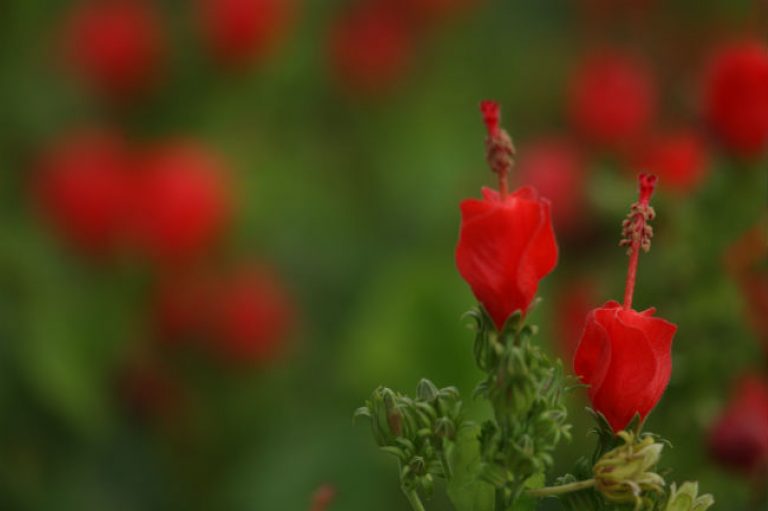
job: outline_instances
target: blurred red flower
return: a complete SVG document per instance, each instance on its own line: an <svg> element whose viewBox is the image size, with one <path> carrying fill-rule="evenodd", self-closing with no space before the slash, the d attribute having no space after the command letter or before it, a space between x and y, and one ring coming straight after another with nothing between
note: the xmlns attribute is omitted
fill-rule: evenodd
<svg viewBox="0 0 768 511"><path fill-rule="evenodd" d="M716 461L726 467L747 474L753 474L768 468L768 384L760 377L752 375L744 377L735 388L728 405L714 424L709 437L709 446L711 454Z"/></svg>
<svg viewBox="0 0 768 511"><path fill-rule="evenodd" d="M582 156L576 146L566 139L544 139L525 146L517 163L517 176L521 184L530 185L551 201L553 220L558 232L572 232L577 230L583 219L587 201L586 190L587 169Z"/></svg>
<svg viewBox="0 0 768 511"><path fill-rule="evenodd" d="M768 259L768 220L764 219L744 234L728 248L725 257L726 269L739 286L743 294L747 315L761 342L764 349L768 354L768 267L766 263Z"/></svg>
<svg viewBox="0 0 768 511"><path fill-rule="evenodd" d="M276 356L284 346L284 342L295 323L295 308L290 295L272 269L264 265L258 266L253 265L236 271L218 283L212 302L212 339L218 352L232 360L249 363L262 363L270 360Z"/></svg>
<svg viewBox="0 0 768 511"><path fill-rule="evenodd" d="M34 179L34 190L45 216L60 236L82 251L95 256L110 255L124 240L127 214L129 209L132 190L128 151L125 142L117 134L106 132L83 132L66 135L55 143L43 156Z"/></svg>
<svg viewBox="0 0 768 511"><path fill-rule="evenodd" d="M296 0L198 0L200 23L206 42L218 60L227 65L241 65L264 57L284 35L294 17L296 5Z"/></svg>
<svg viewBox="0 0 768 511"><path fill-rule="evenodd" d="M85 0L78 3L69 15L65 29L65 56L70 66L97 90L115 97L124 97L145 91L157 76L159 66L165 50L165 43L162 25L153 3L142 0Z"/></svg>
<svg viewBox="0 0 768 511"><path fill-rule="evenodd" d="M568 108L570 117L577 130L590 142L614 149L622 147L644 133L656 114L656 86L654 76L642 60L615 50L603 50L588 55L572 75L569 82L568 99Z"/></svg>
<svg viewBox="0 0 768 511"><path fill-rule="evenodd" d="M427 27L443 21L448 20L468 11L473 8L481 4L485 0L396 0L404 15L413 21L417 27Z"/></svg>
<svg viewBox="0 0 768 511"><path fill-rule="evenodd" d="M704 141L694 132L682 130L676 132L661 134L654 137L646 143L641 145L641 151L632 167L644 169L657 175L665 188L676 194L682 195L692 192L706 179L709 169L709 155Z"/></svg>
<svg viewBox="0 0 768 511"><path fill-rule="evenodd" d="M152 151L143 159L139 174L135 216L135 233L142 248L154 260L166 263L188 262L195 259L211 248L216 239L223 231L230 216L232 201L229 177L222 163L202 146L191 143L168 143Z"/></svg>
<svg viewBox="0 0 768 511"><path fill-rule="evenodd" d="M741 157L756 157L761 155L768 145L768 47L763 41L743 41L728 45L720 49L712 58L705 88L704 107L706 115L715 131L726 148Z"/></svg>
<svg viewBox="0 0 768 511"><path fill-rule="evenodd" d="M671 343L677 327L664 319L652 317L656 309L649 309L641 312L622 308L618 302L611 301L590 312L587 319L585 328L574 358L574 371L589 388L588 394L595 410L602 413L616 433L625 428L637 413L643 420L656 405L667 387L671 374Z"/></svg>
<svg viewBox="0 0 768 511"><path fill-rule="evenodd" d="M558 345L562 354L562 358L566 360L572 360L582 336L584 329L584 320L597 302L597 293L592 279L584 277L567 282L560 290L555 302L555 325Z"/></svg>
<svg viewBox="0 0 768 511"><path fill-rule="evenodd" d="M461 202L462 219L458 244L456 250L456 261L460 274L470 286L475 296L483 305L493 320L497 328L501 330L509 316L518 310L525 314L536 293L539 281L556 266L558 251L552 226L549 201L539 197L538 192L530 187L523 187L510 194L503 200L495 190L483 188L483 200L468 199Z"/></svg>
<svg viewBox="0 0 768 511"><path fill-rule="evenodd" d="M333 71L341 85L353 93L374 94L386 92L400 81L407 70L414 47L413 35L408 20L394 3L383 0L363 0L341 14L334 22L330 36L330 57Z"/></svg>

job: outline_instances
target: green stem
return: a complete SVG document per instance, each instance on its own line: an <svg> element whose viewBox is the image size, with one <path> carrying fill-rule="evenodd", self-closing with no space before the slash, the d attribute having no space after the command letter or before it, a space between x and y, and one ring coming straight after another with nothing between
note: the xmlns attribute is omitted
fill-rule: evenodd
<svg viewBox="0 0 768 511"><path fill-rule="evenodd" d="M596 482L594 478L587 480L556 486L526 490L526 494L533 497L544 497L557 495L574 492L593 487Z"/></svg>
<svg viewBox="0 0 768 511"><path fill-rule="evenodd" d="M506 492L505 488L497 488L495 492L495 511L507 511L507 501Z"/></svg>
<svg viewBox="0 0 768 511"><path fill-rule="evenodd" d="M402 490L405 496L409 502L413 511L425 511L425 509L416 490L414 489L409 489L402 485Z"/></svg>

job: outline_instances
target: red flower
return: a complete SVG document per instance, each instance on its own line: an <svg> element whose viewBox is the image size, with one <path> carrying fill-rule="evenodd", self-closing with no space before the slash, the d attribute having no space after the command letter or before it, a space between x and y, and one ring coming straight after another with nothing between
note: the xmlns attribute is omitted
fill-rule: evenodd
<svg viewBox="0 0 768 511"><path fill-rule="evenodd" d="M725 264L727 270L740 288L743 295L747 315L764 349L768 354L768 266L764 265L768 257L768 226L765 221L760 221L757 225L745 233L729 248L725 255Z"/></svg>
<svg viewBox="0 0 768 511"><path fill-rule="evenodd" d="M677 326L663 319L653 317L654 308L639 312L631 309L640 249L649 250L653 231L647 223L656 216L649 204L656 185L656 176L641 174L639 178L639 199L632 207L630 213L623 224L623 239L620 245L629 247L630 259L623 306L613 300L589 313L582 336L574 357L574 371L589 387L588 393L594 409L604 415L615 432L624 429L637 413L644 420L660 399L666 388L671 375L671 344Z"/></svg>
<svg viewBox="0 0 768 511"><path fill-rule="evenodd" d="M539 280L552 271L557 261L557 247L551 222L549 201L540 197L532 187L522 187L502 200L498 192L487 188L483 189L484 200L468 199L461 202L462 221L456 255L456 261L460 274L470 286L475 296L488 311L496 326L500 330L510 315L518 310L525 314L536 293Z"/></svg>
<svg viewBox="0 0 768 511"><path fill-rule="evenodd" d="M212 301L213 313L213 340L218 351L227 357L239 361L255 363L264 362L274 357L283 346L283 342L294 324L295 313L291 298L275 274L266 267L250 267L234 273L220 283Z"/></svg>
<svg viewBox="0 0 768 511"><path fill-rule="evenodd" d="M151 3L140 0L87 0L78 4L68 20L65 36L66 57L74 69L100 91L115 96L127 96L145 90L155 77L164 48L164 41L160 21Z"/></svg>
<svg viewBox="0 0 768 511"><path fill-rule="evenodd" d="M172 263L192 260L211 247L216 238L222 231L229 217L231 207L230 192L225 170L217 159L200 147L192 144L170 144L154 151L145 159L139 182L136 210L136 231L141 247L155 260Z"/></svg>
<svg viewBox="0 0 768 511"><path fill-rule="evenodd" d="M250 60L261 58L268 53L284 33L293 18L295 4L294 0L199 0L200 20L206 41L217 58L222 62L229 65L246 63Z"/></svg>
<svg viewBox="0 0 768 511"><path fill-rule="evenodd" d="M397 0L404 15L415 22L418 27L426 27L456 17L465 12L481 4L484 0Z"/></svg>
<svg viewBox="0 0 768 511"><path fill-rule="evenodd" d="M622 308L618 302L609 301L602 307L591 311L587 318L586 325L574 359L574 371L589 387L588 394L594 408L605 416L615 432L620 431L639 413L643 420L659 401L667 386L671 373L671 343L677 327L666 320L653 317L654 308L641 312Z"/></svg>
<svg viewBox="0 0 768 511"><path fill-rule="evenodd" d="M706 85L705 98L705 108L708 119L725 146L737 155L745 157L757 157L768 147L768 48L765 43L757 41L746 41L727 46L714 56Z"/></svg>
<svg viewBox="0 0 768 511"><path fill-rule="evenodd" d="M576 128L591 142L613 148L619 147L640 135L646 130L656 113L656 88L653 75L642 62L630 56L613 51L606 51L588 56L570 79L569 88L569 114Z"/></svg>
<svg viewBox="0 0 768 511"><path fill-rule="evenodd" d="M79 133L63 138L43 157L35 183L35 189L45 215L59 235L81 250L93 255L106 255L119 246L124 239L125 225L132 185L128 168L127 150L122 138L110 133Z"/></svg>
<svg viewBox="0 0 768 511"><path fill-rule="evenodd" d="M753 474L768 468L768 384L757 376L748 376L742 380L736 388L730 403L713 426L709 439L710 452L717 461L726 467L748 474Z"/></svg>
<svg viewBox="0 0 768 511"><path fill-rule="evenodd" d="M689 193L702 183L708 174L709 164L706 146L699 136L686 130L657 136L643 148L638 160L634 165L652 172L660 177L661 181L674 193L683 194Z"/></svg>
<svg viewBox="0 0 768 511"><path fill-rule="evenodd" d="M412 34L407 19L390 3L386 1L373 0L361 3L335 21L330 38L330 56L332 66L337 78L343 86L351 91L366 94L375 94L389 91L402 78L408 67L413 48Z"/></svg>
<svg viewBox="0 0 768 511"><path fill-rule="evenodd" d="M559 139L546 139L527 146L517 164L519 180L523 184L532 186L551 201L554 224L559 231L577 231L586 209L586 188L587 170L582 157L577 148L568 141Z"/></svg>

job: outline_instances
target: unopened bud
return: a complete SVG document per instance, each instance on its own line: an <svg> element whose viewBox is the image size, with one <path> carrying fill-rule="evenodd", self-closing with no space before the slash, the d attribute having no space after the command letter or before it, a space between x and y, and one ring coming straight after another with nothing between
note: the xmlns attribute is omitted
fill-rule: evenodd
<svg viewBox="0 0 768 511"><path fill-rule="evenodd" d="M420 380L417 386L417 398L422 401L429 403L433 403L437 398L439 394L439 389L429 380L425 378Z"/></svg>
<svg viewBox="0 0 768 511"><path fill-rule="evenodd" d="M620 503L629 503L634 502L638 507L641 501L640 496L645 491L660 493L665 483L662 477L650 470L658 463L663 444L654 442L652 436L646 436L638 440L632 434L622 430L618 435L624 440L625 444L610 451L602 456L594 466L593 471L598 491L608 500Z"/></svg>
<svg viewBox="0 0 768 511"><path fill-rule="evenodd" d="M436 421L434 431L435 434L441 437L452 441L455 437L456 432L456 428L454 424L450 419L446 417L442 417Z"/></svg>
<svg viewBox="0 0 768 511"><path fill-rule="evenodd" d="M698 495L698 482L684 482L678 490L674 482L671 486L671 492L664 511L705 511L711 507L714 503L714 499L710 494Z"/></svg>

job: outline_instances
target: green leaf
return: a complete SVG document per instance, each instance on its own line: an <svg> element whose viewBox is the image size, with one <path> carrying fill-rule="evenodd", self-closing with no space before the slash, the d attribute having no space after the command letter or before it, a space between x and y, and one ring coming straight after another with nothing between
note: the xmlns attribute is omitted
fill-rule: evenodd
<svg viewBox="0 0 768 511"><path fill-rule="evenodd" d="M458 433L455 446L452 451L450 459L453 475L447 486L447 492L450 499L457 511L494 511L494 487L478 479L481 461L478 436L480 432L479 425L472 423L464 423Z"/></svg>

